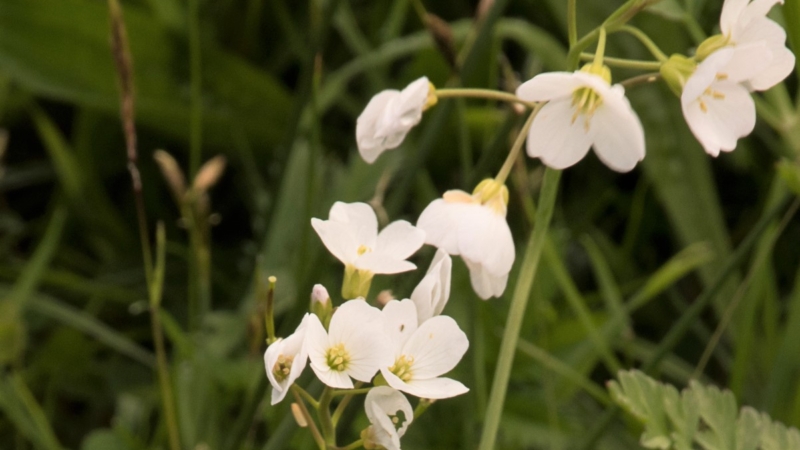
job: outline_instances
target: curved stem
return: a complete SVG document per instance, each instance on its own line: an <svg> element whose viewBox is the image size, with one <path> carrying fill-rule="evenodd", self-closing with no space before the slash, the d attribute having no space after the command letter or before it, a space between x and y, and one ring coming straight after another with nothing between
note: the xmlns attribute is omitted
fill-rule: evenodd
<svg viewBox="0 0 800 450"><path fill-rule="evenodd" d="M635 27L628 25L622 25L619 30L630 34L639 40L650 52L655 58L662 62L667 61L668 57L650 38L646 33Z"/></svg>
<svg viewBox="0 0 800 450"><path fill-rule="evenodd" d="M632 60L620 58L608 57L604 57L603 61L607 66L640 70L657 71L661 66L661 62L652 61ZM580 55L580 60L590 61L595 59L595 54L582 52Z"/></svg>
<svg viewBox="0 0 800 450"><path fill-rule="evenodd" d="M633 77L622 81L619 84L626 88L626 89L635 86L646 83L651 83L656 81L661 78L660 73L656 72L648 73Z"/></svg>
<svg viewBox="0 0 800 450"><path fill-rule="evenodd" d="M319 401L319 406L317 411L320 422L320 427L326 444L335 448L336 444L335 427L332 420L329 408L331 403L333 390L327 386L324 389Z"/></svg>
<svg viewBox="0 0 800 450"><path fill-rule="evenodd" d="M567 9L568 40L569 45L570 47L574 46L577 41L577 15L576 0L568 0Z"/></svg>
<svg viewBox="0 0 800 450"><path fill-rule="evenodd" d="M441 89L436 89L435 94L438 98L480 98L507 102L521 104L531 108L535 106L533 103L525 101L513 94L489 89L467 88L445 88Z"/></svg>
<svg viewBox="0 0 800 450"><path fill-rule="evenodd" d="M299 386L293 385L291 389L296 401L296 403L299 407L301 412L311 433L320 450L326 450L326 444L319 431L299 393L304 392Z"/></svg>
<svg viewBox="0 0 800 450"><path fill-rule="evenodd" d="M365 394L369 392L373 387L369 387L367 388L344 389L338 390L340 389L333 390L332 395L334 397L338 396L355 395Z"/></svg>
<svg viewBox="0 0 800 450"><path fill-rule="evenodd" d="M364 442L362 438L344 447L341 447L340 450L352 450L357 449L363 446Z"/></svg>
<svg viewBox="0 0 800 450"><path fill-rule="evenodd" d="M530 128L534 119L544 104L545 103L539 103L534 108L519 133L503 165L495 178L498 183L504 184L516 160L528 134Z"/></svg>
<svg viewBox="0 0 800 450"><path fill-rule="evenodd" d="M599 36L596 51L594 56L593 63L597 68L603 65L603 60L605 52L607 33L605 28L601 27L599 31Z"/></svg>
<svg viewBox="0 0 800 450"><path fill-rule="evenodd" d="M528 242L510 306L492 386L487 412L480 443L479 450L493 450L502 414L509 379L525 311L531 295L531 289L538 267L556 200L561 171L548 168L545 172L535 226Z"/></svg>
<svg viewBox="0 0 800 450"><path fill-rule="evenodd" d="M298 385L296 384L291 386L292 391L302 396L304 400L308 402L315 410L319 409L319 402L304 389Z"/></svg>

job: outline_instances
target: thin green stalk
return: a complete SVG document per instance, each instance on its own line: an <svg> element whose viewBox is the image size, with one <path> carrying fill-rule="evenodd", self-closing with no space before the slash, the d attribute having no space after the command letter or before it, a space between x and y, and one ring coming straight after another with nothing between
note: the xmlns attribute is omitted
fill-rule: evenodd
<svg viewBox="0 0 800 450"><path fill-rule="evenodd" d="M561 171L548 168L545 172L536 219L536 223L527 245L507 318L494 378L479 448L481 450L490 450L494 448L501 418L511 370L524 315L530 297L532 285L536 274L555 205Z"/></svg>
<svg viewBox="0 0 800 450"><path fill-rule="evenodd" d="M190 146L189 175L192 179L200 169L202 140L202 69L200 45L199 0L188 0L188 29L190 60L190 89L191 93L190 116Z"/></svg>
<svg viewBox="0 0 800 450"><path fill-rule="evenodd" d="M326 386L323 391L319 401L317 412L323 437L327 445L335 447L336 443L335 427L332 420L330 412L330 406L333 396L333 389L327 386Z"/></svg>
<svg viewBox="0 0 800 450"><path fill-rule="evenodd" d="M299 385L295 384L290 388L298 394L302 396L304 400L308 402L315 410L319 409L319 402L309 393Z"/></svg>
<svg viewBox="0 0 800 450"><path fill-rule="evenodd" d="M521 104L531 108L535 108L535 103L525 101L513 94L495 90L475 88L443 88L436 89L435 93L438 98L480 98L507 102Z"/></svg>
<svg viewBox="0 0 800 450"><path fill-rule="evenodd" d="M568 36L568 42L570 47L574 46L577 41L577 13L576 0L568 0L567 7L567 14Z"/></svg>
<svg viewBox="0 0 800 450"><path fill-rule="evenodd" d="M519 133L503 165L494 179L499 183L504 184L513 166L517 159L523 145L528 136L528 132L536 116L545 103L539 103L532 111Z"/></svg>
<svg viewBox="0 0 800 450"><path fill-rule="evenodd" d="M165 259L166 237L163 223L159 222L156 235L156 258L152 282L149 287L150 299L150 306L151 328L156 354L157 370L170 446L171 450L181 450L181 445L174 396L164 341L163 329L160 320L160 308L162 296L165 267Z"/></svg>
<svg viewBox="0 0 800 450"><path fill-rule="evenodd" d="M633 36L641 42L656 59L663 63L663 62L667 61L668 57L650 38L646 33L635 27L628 25L622 25L619 30L627 33Z"/></svg>
<svg viewBox="0 0 800 450"><path fill-rule="evenodd" d="M333 397L351 395L355 395L366 394L373 388L369 387L368 388L342 389L341 390L337 389L333 390L332 395Z"/></svg>
<svg viewBox="0 0 800 450"><path fill-rule="evenodd" d="M604 57L603 63L611 67L625 68L638 70L657 71L661 67L661 63L653 61L633 60L610 57ZM579 55L581 60L590 61L594 59L596 54L583 52Z"/></svg>
<svg viewBox="0 0 800 450"><path fill-rule="evenodd" d="M335 429L337 425L346 408L355 395L354 396L353 390L345 391L350 393L344 397L339 403L332 416L332 422ZM355 390L362 390L358 388L363 385L363 382L357 382L355 386ZM371 388L365 388L366 392Z"/></svg>
<svg viewBox="0 0 800 450"><path fill-rule="evenodd" d="M341 447L340 450L352 450L360 448L363 446L364 442L362 439L360 439L344 447Z"/></svg>
<svg viewBox="0 0 800 450"><path fill-rule="evenodd" d="M296 384L291 386L291 389L297 404L306 422L306 425L309 429L319 449L320 450L325 450L327 446L321 434L309 412L299 393L300 389Z"/></svg>

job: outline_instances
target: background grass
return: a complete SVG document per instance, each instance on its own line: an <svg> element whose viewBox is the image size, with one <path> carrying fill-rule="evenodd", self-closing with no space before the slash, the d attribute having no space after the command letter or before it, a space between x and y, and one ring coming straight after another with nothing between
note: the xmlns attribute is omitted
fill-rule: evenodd
<svg viewBox="0 0 800 450"><path fill-rule="evenodd" d="M376 91L401 87L425 74L437 85L509 89L541 71L564 70L566 51L566 1L532 0L482 2L484 14L475 22L475 1L424 2L426 7L449 24L452 48L434 40L409 0L341 0L298 2L279 0L131 0L123 3L135 74L140 165L150 232L160 220L166 225L167 255L162 318L165 328L183 448L246 449L312 448L313 442L290 418L288 401L270 408L264 371L262 322L255 294L255 276L277 275L277 329L283 336L295 329L315 282L338 294L343 270L309 227L310 217L325 217L333 201L373 201L389 218L415 221L422 209L446 189L470 189L498 169L522 121L514 109L487 101L442 100L400 146L369 167L358 157L354 140L355 119ZM736 151L711 160L701 149L684 123L677 98L659 82L628 89L647 132L647 158L633 173L616 175L591 156L563 174L557 209L533 294L538 300L526 316L497 447L504 449L577 449L610 402L603 386L618 367L640 367L700 295L713 295L712 304L666 354L654 373L683 387L692 376L732 389L740 402L753 406L788 424L800 427L800 222L774 214L751 250L734 253L758 220L792 195L776 176L775 162L800 156L797 74L759 98L760 121L751 137L741 140ZM166 449L167 437L156 375L145 279L119 112L117 79L110 48L107 4L93 0L0 0L0 125L3 129L0 203L0 449ZM465 265L456 261L448 310L470 337L471 348L453 375L472 389L467 395L434 404L404 438L404 448L472 448L477 441L510 295L482 303L471 290ZM212 212L210 309L192 323L188 306L201 282L185 221L152 157L157 148L172 153L191 181L200 163L222 153L228 168L210 194ZM687 52L717 25L721 1L666 0L633 20L667 52ZM508 218L519 250L528 236L543 169L527 157L512 175ZM615 418L590 448L637 449L638 427L624 418ZM615 0L578 1L579 33L587 33L623 2ZM376 277L372 292L390 288L397 297L407 297L423 274L418 271L394 277ZM800 2L788 0L772 16L786 25L795 50L800 42ZM611 35L607 55L647 59L644 49L629 36ZM366 423L357 401L343 421L341 442L353 440ZM731 318L702 371L694 373L703 352L726 314ZM425 269L434 251L427 247L411 260ZM711 292L721 268L732 263L733 271ZM301 380L313 390L321 388L309 372ZM619 69L616 82L635 74Z"/></svg>

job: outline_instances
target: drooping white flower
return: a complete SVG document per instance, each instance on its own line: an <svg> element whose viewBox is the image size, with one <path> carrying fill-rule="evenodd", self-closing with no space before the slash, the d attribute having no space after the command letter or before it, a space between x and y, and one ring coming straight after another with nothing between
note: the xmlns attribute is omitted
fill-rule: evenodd
<svg viewBox="0 0 800 450"><path fill-rule="evenodd" d="M382 446L387 450L400 450L400 440L413 420L413 410L409 402L403 394L393 388L385 386L377 386L368 392L365 399L365 408L366 414L371 424L370 428L366 432L365 441Z"/></svg>
<svg viewBox="0 0 800 450"><path fill-rule="evenodd" d="M767 14L776 3L783 3L783 0L724 0L720 21L720 28L726 45L731 46L737 51L732 57L729 64L747 67L756 70L751 75L741 81L751 90L760 91L768 89L785 79L795 67L795 56L786 46L786 32L781 26L766 17ZM751 57L751 53L746 50L742 53L738 50L753 44L766 46L760 51L771 56L766 63L756 63Z"/></svg>
<svg viewBox="0 0 800 450"><path fill-rule="evenodd" d="M755 125L756 119L755 105L747 88L741 82L746 79L749 70L739 70L739 66L730 64L736 51L732 48L724 48L713 53L703 61L685 83L681 96L681 103L684 116L691 130L708 154L718 156L721 151L732 151L736 146L738 139L751 133ZM752 53L753 62L756 66L770 55L756 51ZM764 45L758 45L754 48L765 50Z"/></svg>
<svg viewBox="0 0 800 450"><path fill-rule="evenodd" d="M417 326L417 314L413 301L408 300L389 302L383 310L388 334L393 350L394 362L381 368L381 373L391 387L421 398L436 399L448 398L466 393L468 389L461 382L441 376L454 368L462 358L469 346L467 337L452 318L445 316L436 316Z"/></svg>
<svg viewBox="0 0 800 450"><path fill-rule="evenodd" d="M265 368L269 380L273 388L271 396L271 404L274 405L283 399L296 379L301 375L306 366L308 357L304 347L305 333L310 315L306 314L298 327L293 334L284 339L279 339L268 347L264 355Z"/></svg>
<svg viewBox="0 0 800 450"><path fill-rule="evenodd" d="M410 297L416 306L417 316L418 322L421 323L430 318L441 314L449 298L451 281L452 260L446 251L438 249L425 276L415 288Z"/></svg>
<svg viewBox="0 0 800 450"><path fill-rule="evenodd" d="M620 172L631 171L645 156L644 132L640 121L624 94L624 88L620 85L610 86L610 73L607 68L596 70L591 64L576 72L556 72L540 74L519 86L515 94L523 100L535 102L547 101L533 121L527 140L527 152L529 156L541 159L544 164L555 169L563 169L574 165L584 157L592 145L600 160L613 170Z"/></svg>
<svg viewBox="0 0 800 450"><path fill-rule="evenodd" d="M427 206L418 219L417 226L426 232L426 243L437 247L452 255L460 255L469 269L472 287L482 299L501 296L505 289L507 281L515 256L514 242L506 220L506 207L508 199L508 191L505 186L489 179L480 183L472 195L460 190L446 191L442 198L435 200Z"/></svg>
<svg viewBox="0 0 800 450"><path fill-rule="evenodd" d="M347 301L334 312L327 332L316 315L309 315L305 339L305 347L313 370L319 379L330 387L347 389L354 388L351 378L368 383L381 367L391 363L391 355L384 325L384 317L380 310L369 305L361 299Z"/></svg>
<svg viewBox="0 0 800 450"><path fill-rule="evenodd" d="M415 269L416 265L405 260L416 252L424 243L425 233L408 222L402 220L393 222L378 233L378 223L374 211L368 204L336 202L331 208L328 220L311 219L311 224L329 251L345 265L346 278L343 287L343 296L348 299L366 295L373 274L395 274Z"/></svg>
<svg viewBox="0 0 800 450"><path fill-rule="evenodd" d="M356 129L356 138L360 154L367 163L372 163L386 150L395 148L400 145L411 128L418 124L421 119L423 110L426 105L432 85L426 77L421 77L413 82L401 91L393 90L384 90L373 97L357 120Z"/></svg>

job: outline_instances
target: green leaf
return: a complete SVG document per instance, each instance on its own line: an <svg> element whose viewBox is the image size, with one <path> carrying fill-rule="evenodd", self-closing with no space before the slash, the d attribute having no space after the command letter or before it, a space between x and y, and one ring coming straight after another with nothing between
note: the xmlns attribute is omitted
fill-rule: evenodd
<svg viewBox="0 0 800 450"><path fill-rule="evenodd" d="M800 51L800 0L786 0L782 6L784 19L786 24L787 37L790 45L796 56ZM797 71L800 72L800 59L796 59L796 63Z"/></svg>
<svg viewBox="0 0 800 450"><path fill-rule="evenodd" d="M736 418L737 414L736 401L732 393L720 390L714 386L706 387L697 382L691 382L690 389L698 406L701 418L709 429L697 433L697 441L708 450L735 450L736 434Z"/></svg>

